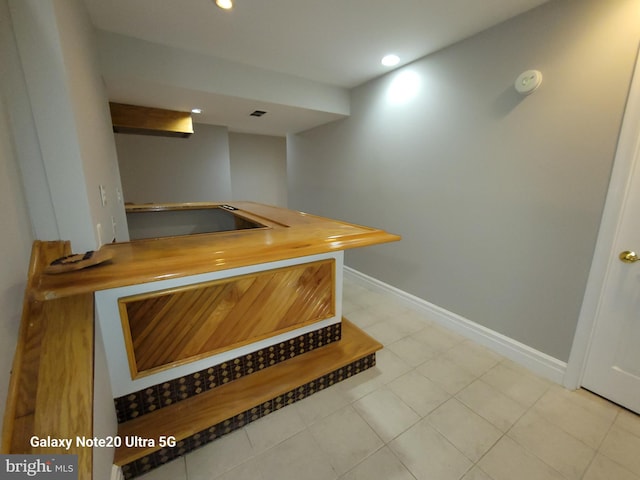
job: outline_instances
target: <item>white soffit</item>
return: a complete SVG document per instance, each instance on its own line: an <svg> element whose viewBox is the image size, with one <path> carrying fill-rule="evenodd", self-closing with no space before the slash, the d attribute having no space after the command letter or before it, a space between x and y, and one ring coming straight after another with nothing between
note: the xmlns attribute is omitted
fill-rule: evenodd
<svg viewBox="0 0 640 480"><path fill-rule="evenodd" d="M227 126L231 131L269 135L282 135L301 131L348 116L350 105L348 90L302 78L218 59L204 55L105 32L98 32L98 40L101 68L110 101L184 111L197 107L203 110L202 114L194 115L194 122ZM254 109L268 112L264 117L258 118L249 115Z"/></svg>

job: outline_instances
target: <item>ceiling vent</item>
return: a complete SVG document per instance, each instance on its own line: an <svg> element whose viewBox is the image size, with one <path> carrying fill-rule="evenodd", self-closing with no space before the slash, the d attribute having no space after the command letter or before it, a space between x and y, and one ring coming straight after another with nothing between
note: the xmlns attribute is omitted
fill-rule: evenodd
<svg viewBox="0 0 640 480"><path fill-rule="evenodd" d="M260 117L266 114L267 113L266 111L258 110L254 110L249 116Z"/></svg>
<svg viewBox="0 0 640 480"><path fill-rule="evenodd" d="M116 103L109 103L110 107L113 129L117 133L121 133L188 138L193 133L193 126L190 112L184 112L148 107Z"/></svg>

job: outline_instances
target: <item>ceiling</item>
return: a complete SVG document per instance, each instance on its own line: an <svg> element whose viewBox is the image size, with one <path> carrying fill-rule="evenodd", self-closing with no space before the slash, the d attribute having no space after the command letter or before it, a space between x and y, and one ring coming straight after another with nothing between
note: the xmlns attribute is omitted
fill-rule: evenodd
<svg viewBox="0 0 640 480"><path fill-rule="evenodd" d="M319 83L335 89L349 89L388 72L380 63L381 56L392 51L401 58L401 66L542 4L545 0L236 0L232 11L218 9L212 0L84 0L96 29L143 40L218 61L224 61L278 74L289 79ZM229 95L224 92L201 92L205 113L196 122L225 124L231 130L273 134L281 134L310 127L310 112L300 112L305 119L302 125L295 125L295 109L309 110L295 105L281 105L277 101L263 102L263 109L285 107L294 109L291 121L270 117L270 112L255 123L255 117L247 124L246 102L260 100L255 88L251 95ZM166 92L159 82L140 85L144 81L118 81L114 75L105 79L110 99L120 101L150 101L154 97L162 100L164 107L183 105L188 101L179 97L186 96L190 105L198 101L198 89L183 88L179 85L164 85ZM225 119L207 117L207 113L216 109L216 97L223 107ZM259 126L280 120L272 130ZM324 119L321 114L317 122L334 120L335 116ZM235 97L238 105L237 112L233 107Z"/></svg>

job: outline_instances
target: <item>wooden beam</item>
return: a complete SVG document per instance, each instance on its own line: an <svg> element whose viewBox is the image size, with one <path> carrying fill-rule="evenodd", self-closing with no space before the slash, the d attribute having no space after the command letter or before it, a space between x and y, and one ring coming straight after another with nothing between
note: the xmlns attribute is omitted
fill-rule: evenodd
<svg viewBox="0 0 640 480"><path fill-rule="evenodd" d="M149 107L115 103L110 103L110 108L113 127L113 131L117 133L125 133L186 138L193 134L193 126L190 112L183 112Z"/></svg>

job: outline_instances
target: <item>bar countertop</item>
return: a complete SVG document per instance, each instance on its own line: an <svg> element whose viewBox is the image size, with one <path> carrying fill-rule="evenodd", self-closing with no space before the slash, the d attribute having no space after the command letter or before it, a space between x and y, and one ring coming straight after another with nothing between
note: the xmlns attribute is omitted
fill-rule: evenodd
<svg viewBox="0 0 640 480"><path fill-rule="evenodd" d="M226 204L201 203L181 204L127 205L127 212L179 210L202 208L222 208L231 206L235 215L263 225L259 228L142 240L118 243L106 244L100 248L113 258L102 264L75 271L58 274L42 274L34 283L31 293L35 299L42 300L130 285L174 278L335 251L367 246L401 240L399 236L378 229L348 223L286 209L250 202L230 202Z"/></svg>

